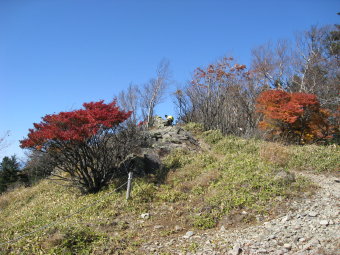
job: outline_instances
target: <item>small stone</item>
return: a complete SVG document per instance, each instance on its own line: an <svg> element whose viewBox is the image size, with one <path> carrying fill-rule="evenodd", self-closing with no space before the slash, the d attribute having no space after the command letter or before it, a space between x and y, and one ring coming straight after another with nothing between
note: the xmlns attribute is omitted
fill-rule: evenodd
<svg viewBox="0 0 340 255"><path fill-rule="evenodd" d="M264 217L260 215L256 215L258 216L255 216L257 221L260 222L262 222L264 219Z"/></svg>
<svg viewBox="0 0 340 255"><path fill-rule="evenodd" d="M304 250L310 250L314 248L312 247L316 247L319 246L320 242L317 240L312 240L305 245L303 247Z"/></svg>
<svg viewBox="0 0 340 255"><path fill-rule="evenodd" d="M189 231L182 237L187 239L188 238L189 238L194 235L194 232L192 231Z"/></svg>
<svg viewBox="0 0 340 255"><path fill-rule="evenodd" d="M178 232L176 231L181 231L182 229L183 228L178 225L175 226L175 231Z"/></svg>
<svg viewBox="0 0 340 255"><path fill-rule="evenodd" d="M299 240L297 241L301 242L305 242L307 240L304 238L299 238Z"/></svg>
<svg viewBox="0 0 340 255"><path fill-rule="evenodd" d="M285 249L290 250L291 250L292 246L291 244L287 243L286 242L283 246Z"/></svg>
<svg viewBox="0 0 340 255"><path fill-rule="evenodd" d="M294 237L293 241L294 240L293 242L296 243L299 241L300 237Z"/></svg>
<svg viewBox="0 0 340 255"><path fill-rule="evenodd" d="M164 226L162 225L155 225L154 228L155 230L164 228Z"/></svg>
<svg viewBox="0 0 340 255"><path fill-rule="evenodd" d="M150 214L148 213L143 213L143 215L142 213L140 217L144 219L149 219L150 218Z"/></svg>
<svg viewBox="0 0 340 255"><path fill-rule="evenodd" d="M284 217L283 217L281 221L283 223L284 223L290 220L292 218L288 215Z"/></svg>
<svg viewBox="0 0 340 255"><path fill-rule="evenodd" d="M242 253L242 249L239 245L235 245L237 246L234 246L233 250L231 251L231 255L238 255Z"/></svg>
<svg viewBox="0 0 340 255"><path fill-rule="evenodd" d="M241 213L242 215L246 215L249 214L245 211L242 211Z"/></svg>
<svg viewBox="0 0 340 255"><path fill-rule="evenodd" d="M292 228L296 230L297 230L301 228L301 226L300 225L296 225Z"/></svg>
<svg viewBox="0 0 340 255"><path fill-rule="evenodd" d="M329 221L327 220L322 220L321 219L320 224L323 225L327 226L329 223Z"/></svg>
<svg viewBox="0 0 340 255"><path fill-rule="evenodd" d="M259 249L257 252L261 254L265 254L269 252L265 249Z"/></svg>
<svg viewBox="0 0 340 255"><path fill-rule="evenodd" d="M226 230L224 226L221 226L220 231L224 232Z"/></svg>
<svg viewBox="0 0 340 255"><path fill-rule="evenodd" d="M315 212L312 211L308 213L308 216L312 217L316 217L318 214L319 213Z"/></svg>
<svg viewBox="0 0 340 255"><path fill-rule="evenodd" d="M268 235L268 240L271 240L276 238L276 236L274 235L270 235L269 237Z"/></svg>

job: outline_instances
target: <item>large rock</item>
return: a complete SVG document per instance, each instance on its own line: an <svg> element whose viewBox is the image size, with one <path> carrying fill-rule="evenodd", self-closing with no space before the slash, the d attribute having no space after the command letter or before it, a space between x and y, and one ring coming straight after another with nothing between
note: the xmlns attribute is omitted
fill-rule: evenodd
<svg viewBox="0 0 340 255"><path fill-rule="evenodd" d="M120 167L122 172L127 172L125 173L132 171L135 175L139 176L143 176L147 174L153 173L157 170L162 168L162 163L159 155L155 154L150 154L146 153L141 155L131 154L121 163Z"/></svg>
<svg viewBox="0 0 340 255"><path fill-rule="evenodd" d="M155 120L155 125L149 131L144 131L145 145L138 154L130 154L121 165L121 171L127 172L132 171L138 176L142 176L147 174L154 173L163 168L161 158L165 156L175 149L180 149L197 150L199 146L198 142L193 138L191 134L180 127L176 126L166 126L167 121L156 115Z"/></svg>
<svg viewBox="0 0 340 255"><path fill-rule="evenodd" d="M162 118L163 117L158 116L154 116L154 125L153 123L154 128L162 128L166 126L168 122L167 120Z"/></svg>
<svg viewBox="0 0 340 255"><path fill-rule="evenodd" d="M163 128L151 130L149 131L148 132L151 139L151 143L153 148L165 148L169 150L171 150L177 148L197 149L199 145L198 146L198 142L194 139L190 133L179 127L175 126L168 126L164 127L163 125Z"/></svg>

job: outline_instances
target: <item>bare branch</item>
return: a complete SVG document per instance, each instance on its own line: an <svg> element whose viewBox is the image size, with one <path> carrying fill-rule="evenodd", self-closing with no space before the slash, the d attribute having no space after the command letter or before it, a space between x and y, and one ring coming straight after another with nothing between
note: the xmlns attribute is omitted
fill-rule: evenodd
<svg viewBox="0 0 340 255"><path fill-rule="evenodd" d="M168 60L163 59L159 64L156 70L156 77L151 79L148 83L145 84L143 89L140 93L141 99L141 106L144 120L147 120L147 125L152 127L153 122L154 108L160 103L161 103L164 97L166 90L170 83L170 71L169 67L170 65Z"/></svg>
<svg viewBox="0 0 340 255"><path fill-rule="evenodd" d="M0 138L0 152L9 146L9 145L6 141L7 137L9 137L10 133L10 131L6 131Z"/></svg>

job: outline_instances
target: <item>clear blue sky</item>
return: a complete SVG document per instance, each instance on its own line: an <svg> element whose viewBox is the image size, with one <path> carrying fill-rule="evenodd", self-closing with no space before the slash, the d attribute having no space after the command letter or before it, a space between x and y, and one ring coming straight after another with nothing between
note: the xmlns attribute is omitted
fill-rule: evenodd
<svg viewBox="0 0 340 255"><path fill-rule="evenodd" d="M16 154L22 156L18 140L26 136L33 122L39 122L41 117L47 114L79 108L83 102L93 101L101 99L110 100L130 83L143 84L152 76L159 61L164 57L170 60L174 80L183 85L196 67L206 65L225 55L232 55L242 63L249 64L251 48L268 41L283 38L292 38L294 32L305 30L315 24L320 25L340 23L340 16L335 14L340 11L340 0L250 0L246 1L212 0L96 0L0 0L0 135L10 129L11 134L8 140L11 144L0 156ZM170 101L157 108L159 114L173 113L174 109Z"/></svg>

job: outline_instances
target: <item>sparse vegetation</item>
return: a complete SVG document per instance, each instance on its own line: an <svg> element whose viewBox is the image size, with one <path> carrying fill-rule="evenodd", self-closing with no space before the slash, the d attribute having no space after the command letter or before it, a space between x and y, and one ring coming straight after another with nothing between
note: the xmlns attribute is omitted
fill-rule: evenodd
<svg viewBox="0 0 340 255"><path fill-rule="evenodd" d="M183 230L194 229L198 230L213 228L224 218L242 211L247 211L247 216L240 219L243 224L254 222L257 215L271 216L280 204L296 196L311 192L311 184L305 179L297 177L295 182L280 182L274 178L279 170L311 170L315 172L337 173L338 167L336 160L339 154L339 149L336 145L321 147L316 145L300 146L287 146L256 140L248 140L231 136L220 136L217 130L200 133L201 143L208 142L212 150L197 152L181 150L174 151L164 159L168 173L165 183L159 184L152 178L135 178L131 201L126 202L124 192L114 192L108 195L116 186L112 183L104 190L96 194L81 195L77 190L61 186L49 180L43 180L35 186L27 188L22 187L0 196L1 219L0 224L0 242L6 242L45 225L56 222L51 228L35 233L9 245L2 245L0 249L2 254L106 254L110 252L114 254L138 254L138 248L145 240L145 235L149 239L177 235L183 232L175 230L175 225L180 225ZM68 218L64 218L96 200L102 201ZM140 221L140 215L146 212L150 213L150 218ZM154 229L155 224L164 226L159 231Z"/></svg>
<svg viewBox="0 0 340 255"><path fill-rule="evenodd" d="M81 8L78 16L56 5L44 12L45 6L5 7L12 12L5 16L4 37L10 40L4 44L9 64L4 82L10 89L4 90L7 117L2 122L15 131L14 140L8 141L9 131L0 136L0 154L4 156L0 164L0 254L164 254L173 254L175 249L184 253L231 253L249 254L253 252L276 253L317 252L340 243L333 242L338 226L335 211L340 173L340 106L340 25L323 25L325 19L318 15L321 26L313 26L286 39L268 42L250 49L251 55L246 59L246 48L236 52L247 65L230 56L223 56L207 64L212 47L214 55L226 43L234 46L238 39L226 33L239 30L254 42L269 35L253 28L257 33L249 33L249 21L273 12L277 6L261 6L255 0L251 7L255 16L242 10L248 17L243 18L237 12L239 5L227 6L217 3L188 3L175 9L170 3L154 6L142 6L136 11L132 6L106 4L97 10L87 6ZM125 85L119 81L145 77L148 73L146 68L163 48L177 64L176 74L173 78L169 60L163 59L158 65L153 76L144 83ZM5 156L12 151L28 118L36 119L36 114L45 109L55 113L47 114L31 128L20 143L20 147L29 151L25 159ZM288 30L282 30L282 24L271 24L271 39L279 32L284 35L293 26L306 26L291 19ZM202 65L193 69L186 82L178 80L187 71L184 66L196 65L197 59L202 59ZM73 18L76 22L65 22L53 17L55 10ZM294 5L287 3L291 11L307 6L312 11L320 5ZM139 15L151 10L152 14L145 25ZM168 23L168 17L178 11L178 22ZM96 100L77 107L79 100ZM172 40L174 30L183 40ZM303 21L309 16L292 13ZM234 30L221 31L230 23ZM194 13L186 17L189 24L180 15ZM120 13L129 22L121 22ZM23 21L34 21L21 27ZM168 105L172 98L175 109ZM56 113L60 107L68 110ZM31 9L40 10L37 16ZM97 97L110 98L107 102ZM241 226L245 229L230 231ZM326 12L333 8L321 8Z"/></svg>

